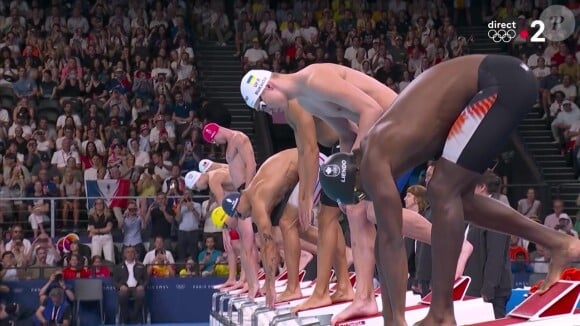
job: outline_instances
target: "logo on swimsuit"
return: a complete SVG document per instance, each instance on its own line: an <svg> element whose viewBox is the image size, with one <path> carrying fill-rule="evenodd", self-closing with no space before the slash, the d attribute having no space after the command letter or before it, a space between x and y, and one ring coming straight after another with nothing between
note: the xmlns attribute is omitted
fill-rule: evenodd
<svg viewBox="0 0 580 326"><path fill-rule="evenodd" d="M334 164L330 164L332 165L328 165L325 167L323 172L325 176L330 177L336 177L341 174L340 173L341 171L339 166Z"/></svg>
<svg viewBox="0 0 580 326"><path fill-rule="evenodd" d="M342 160L341 163L341 183L345 183L346 181L347 165L346 160Z"/></svg>

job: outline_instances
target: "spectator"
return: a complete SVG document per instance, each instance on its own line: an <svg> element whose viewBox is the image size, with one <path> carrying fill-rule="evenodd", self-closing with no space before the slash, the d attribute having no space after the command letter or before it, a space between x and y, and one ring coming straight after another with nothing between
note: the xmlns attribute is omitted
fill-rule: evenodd
<svg viewBox="0 0 580 326"><path fill-rule="evenodd" d="M145 266L135 259L136 252L133 247L128 246L124 248L124 261L118 265L114 274L114 282L118 292L121 319L127 324L140 322L140 316L145 299L145 288L148 282L148 274ZM133 310L129 308L129 300L134 300Z"/></svg>
<svg viewBox="0 0 580 326"><path fill-rule="evenodd" d="M143 258L143 263L144 265L148 265L152 264L155 259L155 251L159 249L164 249L165 245L165 242L163 237L155 237L154 240L153 244L153 248L150 248L150 251L146 254L144 260ZM172 251L166 250L165 255L170 265L171 264L175 264L175 260L171 252Z"/></svg>
<svg viewBox="0 0 580 326"><path fill-rule="evenodd" d="M186 189L177 206L175 219L178 224L178 247L177 251L179 259L184 259L187 257L197 257L199 253L199 244L202 239L202 230L199 229L201 218L201 205L193 201L192 195L190 190Z"/></svg>
<svg viewBox="0 0 580 326"><path fill-rule="evenodd" d="M73 292L72 288L68 286L64 280L63 273L61 270L57 270L50 274L47 282L43 286L39 291L39 301L42 302L45 300L52 289L58 288L63 290L67 300L70 303L74 302L75 298L74 292Z"/></svg>
<svg viewBox="0 0 580 326"><path fill-rule="evenodd" d="M571 218L565 213L563 213L559 215L559 222L555 227L555 229L561 232L574 237L578 238L578 234L573 228L573 226Z"/></svg>
<svg viewBox="0 0 580 326"><path fill-rule="evenodd" d="M17 262L14 253L10 251L6 251L2 253L2 270L0 270L0 276L3 281L18 281L20 277L20 270L17 269ZM24 264L21 266L25 266Z"/></svg>
<svg viewBox="0 0 580 326"><path fill-rule="evenodd" d="M559 223L559 219L562 214L566 214L564 212L564 205L563 201L559 199L555 199L553 202L553 211L555 212L545 217L544 221L544 225L550 228L555 228Z"/></svg>
<svg viewBox="0 0 580 326"><path fill-rule="evenodd" d="M549 110L549 115L551 119L555 118L558 114L559 112L563 111L563 103L565 98L565 94L560 91L558 91L554 93L554 102L550 105Z"/></svg>
<svg viewBox="0 0 580 326"><path fill-rule="evenodd" d="M206 276L212 275L216 264L218 260L222 255L221 251L215 249L215 242L213 237L207 237L205 241L205 249L199 253L198 258L198 262L200 267L201 275Z"/></svg>
<svg viewBox="0 0 580 326"><path fill-rule="evenodd" d="M179 276L183 278L188 277L193 277L198 275L198 271L194 268L195 266L195 262L193 258L191 257L187 257L185 261L185 267L179 271Z"/></svg>
<svg viewBox="0 0 580 326"><path fill-rule="evenodd" d="M218 205L215 198L214 194L210 191L209 198L202 203L202 209L201 207L202 215L203 220L204 218L203 243L205 243L207 237L213 237L216 249L223 252L225 251L223 245L222 230L216 226L211 218L211 213Z"/></svg>
<svg viewBox="0 0 580 326"><path fill-rule="evenodd" d="M155 257L152 263L147 266L148 274L153 277L160 278L172 277L175 276L174 266L170 264L165 254L166 251L163 249L155 249Z"/></svg>
<svg viewBox="0 0 580 326"><path fill-rule="evenodd" d="M43 301L40 306L36 311L34 320L36 325L49 325L56 324L64 326L72 325L72 310L70 305L66 299L65 301L65 295L63 290L58 288L53 288L49 293L49 298Z"/></svg>
<svg viewBox="0 0 580 326"><path fill-rule="evenodd" d="M139 214L136 202L131 200L128 204L122 219L121 226L123 233L123 248L128 247L132 247L136 252L137 261L142 261L145 256L145 247L142 240L142 231L146 226L146 222L143 216Z"/></svg>
<svg viewBox="0 0 580 326"><path fill-rule="evenodd" d="M541 202L536 199L536 194L534 188L528 188L526 195L526 197L518 201L518 205L517 210L522 214L528 217L540 215L541 211Z"/></svg>
<svg viewBox="0 0 580 326"><path fill-rule="evenodd" d="M110 271L108 267L103 265L102 258L101 256L93 256L92 258L91 277L94 278L109 278L111 275Z"/></svg>
<svg viewBox="0 0 580 326"><path fill-rule="evenodd" d="M91 274L89 269L81 264L80 257L76 254L71 254L69 257L68 265L64 268L62 273L65 280L84 278L89 278Z"/></svg>
<svg viewBox="0 0 580 326"><path fill-rule="evenodd" d="M114 222L112 215L108 207L106 207L103 199L99 198L95 200L94 204L89 213L88 224L88 231L91 238L91 256L100 255L104 253L104 256L106 260L113 263L115 262L113 237L112 238L112 233Z"/></svg>
<svg viewBox="0 0 580 326"><path fill-rule="evenodd" d="M20 225L14 225L11 229L10 233L11 235L11 239L5 246L6 251L16 252L20 253L20 256L25 257L29 256L32 249L32 245L30 241L24 238L23 230ZM24 264L24 261L20 262Z"/></svg>
<svg viewBox="0 0 580 326"><path fill-rule="evenodd" d="M549 270L549 266L550 258L549 252L544 249L541 245L535 244L537 250L530 254L530 263L532 267L534 273L547 274Z"/></svg>
<svg viewBox="0 0 580 326"><path fill-rule="evenodd" d="M90 261L91 253L91 248L84 244L82 244L77 240L73 240L70 245L70 251L64 255L60 264L60 265L65 267L69 265L70 258L74 253L79 257L80 263L84 266L88 266Z"/></svg>
<svg viewBox="0 0 580 326"><path fill-rule="evenodd" d="M580 120L580 109L574 104L569 100L564 100L562 103L562 111L559 112L554 120L552 121L551 126L552 135L554 139L553 144L558 144L562 141L560 134L567 130L575 123Z"/></svg>
<svg viewBox="0 0 580 326"><path fill-rule="evenodd" d="M551 88L550 92L553 94L559 91L563 92L565 95L565 99L575 103L577 95L577 90L576 85L572 83L572 77L569 75L563 75L561 84L558 84Z"/></svg>
<svg viewBox="0 0 580 326"><path fill-rule="evenodd" d="M267 62L268 58L268 54L261 48L259 40L256 36L252 40L252 47L245 50L243 61L243 66L244 70L248 70L258 68L267 68L268 66Z"/></svg>
<svg viewBox="0 0 580 326"><path fill-rule="evenodd" d="M164 241L164 248L171 248L171 228L174 221L174 214L171 206L167 202L167 197L164 193L160 192L156 195L156 200L149 208L146 215L146 220L151 222L152 229L151 236L155 238L160 236Z"/></svg>

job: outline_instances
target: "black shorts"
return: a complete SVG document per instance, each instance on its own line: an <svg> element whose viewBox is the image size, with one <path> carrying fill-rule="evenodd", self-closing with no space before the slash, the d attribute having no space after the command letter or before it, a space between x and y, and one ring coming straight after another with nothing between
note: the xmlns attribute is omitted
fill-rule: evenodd
<svg viewBox="0 0 580 326"><path fill-rule="evenodd" d="M323 205L331 207L338 207L338 204L333 200L326 195L323 189L321 190L320 203L322 205ZM330 153L331 155L336 153L340 152L340 149L338 147L339 144L337 142L332 148Z"/></svg>
<svg viewBox="0 0 580 326"><path fill-rule="evenodd" d="M284 196L282 200L274 207L271 213L271 220L272 226L279 226L279 222L282 217L285 208L289 200L294 189L294 187L292 187Z"/></svg>
<svg viewBox="0 0 580 326"><path fill-rule="evenodd" d="M529 68L521 61L514 57L499 55L488 55L481 62L478 71L478 91L463 110L450 129L443 150L442 157L466 169L479 173L484 172L509 140L509 136L526 116L536 102L539 90L537 79Z"/></svg>

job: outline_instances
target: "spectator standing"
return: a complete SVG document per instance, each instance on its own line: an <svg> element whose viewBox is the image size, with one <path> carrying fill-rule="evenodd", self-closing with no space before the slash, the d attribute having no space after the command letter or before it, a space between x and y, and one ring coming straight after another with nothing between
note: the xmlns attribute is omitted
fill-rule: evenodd
<svg viewBox="0 0 580 326"><path fill-rule="evenodd" d="M541 202L536 199L536 194L534 188L528 188L526 195L526 197L518 201L518 205L517 210L522 214L528 217L535 216L539 216L541 213Z"/></svg>
<svg viewBox="0 0 580 326"><path fill-rule="evenodd" d="M187 257L197 257L199 253L199 245L202 239L202 230L199 228L201 219L201 205L193 201L192 195L190 190L186 189L177 207L175 219L178 224L178 248L177 252L180 260L183 260Z"/></svg>
<svg viewBox="0 0 580 326"><path fill-rule="evenodd" d="M146 216L146 220L151 222L152 229L151 236L152 238L161 237L164 241L164 248L171 248L171 228L174 221L174 214L171 206L167 202L167 197L163 192L159 192L154 203L149 208Z"/></svg>
<svg viewBox="0 0 580 326"><path fill-rule="evenodd" d="M88 231L91 238L91 256L104 254L105 259L113 263L115 262L113 237L112 238L112 233L114 222L110 210L106 207L103 199L100 198L95 200L93 208L89 211L88 226Z"/></svg>
<svg viewBox="0 0 580 326"><path fill-rule="evenodd" d="M127 208L123 216L121 226L123 233L123 247L133 247L136 252L137 261L142 261L145 256L145 247L142 238L142 232L146 227L146 220L139 214L136 202L131 200L127 203Z"/></svg>

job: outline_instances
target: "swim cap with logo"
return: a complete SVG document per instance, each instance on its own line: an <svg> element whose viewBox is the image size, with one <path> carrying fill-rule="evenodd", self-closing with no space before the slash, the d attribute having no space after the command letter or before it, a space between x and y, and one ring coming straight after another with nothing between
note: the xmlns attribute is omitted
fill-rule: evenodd
<svg viewBox="0 0 580 326"><path fill-rule="evenodd" d="M208 159L204 159L199 162L198 169L201 173L206 173L212 165L213 163L214 162Z"/></svg>
<svg viewBox="0 0 580 326"><path fill-rule="evenodd" d="M215 137L219 131L220 127L218 124L214 123L209 123L204 126L204 127L202 131L202 136L205 141L209 143L213 143Z"/></svg>
<svg viewBox="0 0 580 326"><path fill-rule="evenodd" d="M356 189L356 177L357 173L356 158L353 153L340 153L332 154L320 167L319 174L319 180L325 194L331 199L335 201L339 204L355 204L364 199L366 195Z"/></svg>
<svg viewBox="0 0 580 326"><path fill-rule="evenodd" d="M213 223L218 229L222 229L224 224L228 217L228 216L222 207L216 207L211 213L211 219Z"/></svg>
<svg viewBox="0 0 580 326"><path fill-rule="evenodd" d="M197 182L200 178L202 174L203 173L201 173L197 171L189 171L185 176L184 180L186 188L190 189L194 189Z"/></svg>
<svg viewBox="0 0 580 326"><path fill-rule="evenodd" d="M255 105L265 88L272 75L272 72L265 70L251 70L245 74L241 81L240 86L241 95L248 106L255 109Z"/></svg>
<svg viewBox="0 0 580 326"><path fill-rule="evenodd" d="M223 199L221 204L225 212L231 217L233 217L237 215L236 213L236 209L240 199L241 195L239 192L231 192L226 195Z"/></svg>

